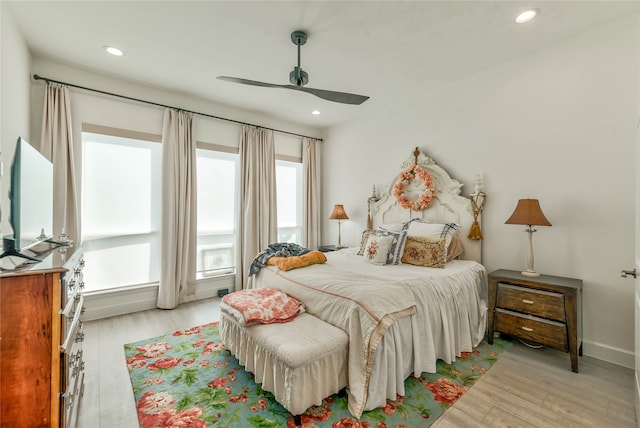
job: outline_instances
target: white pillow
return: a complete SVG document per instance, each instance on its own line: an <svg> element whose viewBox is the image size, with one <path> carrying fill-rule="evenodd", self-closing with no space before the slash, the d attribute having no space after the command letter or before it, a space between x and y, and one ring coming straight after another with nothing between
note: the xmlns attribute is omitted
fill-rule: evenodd
<svg viewBox="0 0 640 428"><path fill-rule="evenodd" d="M387 257L394 238L390 236L371 235L368 239L363 255L366 261L373 264L380 265L385 265L387 262Z"/></svg>
<svg viewBox="0 0 640 428"><path fill-rule="evenodd" d="M431 223L416 219L415 219L408 223L407 235L413 236L433 238L445 238L446 242L445 246L448 250L452 237L456 232L459 226L454 223Z"/></svg>
<svg viewBox="0 0 640 428"><path fill-rule="evenodd" d="M404 250L405 241L407 234L406 230L398 231L394 231L385 229L382 225L377 230L377 235L384 236L389 236L393 238L387 257L387 264L392 264L396 265L400 263Z"/></svg>

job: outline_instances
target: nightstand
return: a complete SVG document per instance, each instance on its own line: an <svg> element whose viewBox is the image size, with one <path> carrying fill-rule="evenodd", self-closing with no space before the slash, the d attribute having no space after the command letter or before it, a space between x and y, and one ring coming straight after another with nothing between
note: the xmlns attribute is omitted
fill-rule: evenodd
<svg viewBox="0 0 640 428"><path fill-rule="evenodd" d="M495 331L525 340L545 345L569 353L573 372L578 372L578 355L582 356L582 280L578 279L546 275L534 278L526 277L515 271L500 269L489 274L488 342L492 345Z"/></svg>
<svg viewBox="0 0 640 428"><path fill-rule="evenodd" d="M339 248L335 245L322 245L318 247L318 250L322 252L330 252L338 250L347 247L341 247Z"/></svg>

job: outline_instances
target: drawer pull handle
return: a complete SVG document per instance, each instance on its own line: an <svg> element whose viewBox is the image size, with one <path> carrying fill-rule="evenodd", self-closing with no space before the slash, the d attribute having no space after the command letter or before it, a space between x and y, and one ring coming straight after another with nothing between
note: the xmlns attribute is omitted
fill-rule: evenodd
<svg viewBox="0 0 640 428"><path fill-rule="evenodd" d="M526 299L522 299L522 302L528 304L533 304L534 302L534 301Z"/></svg>
<svg viewBox="0 0 640 428"><path fill-rule="evenodd" d="M532 332L533 330L534 329L524 326L521 327L521 328L526 331L528 332Z"/></svg>

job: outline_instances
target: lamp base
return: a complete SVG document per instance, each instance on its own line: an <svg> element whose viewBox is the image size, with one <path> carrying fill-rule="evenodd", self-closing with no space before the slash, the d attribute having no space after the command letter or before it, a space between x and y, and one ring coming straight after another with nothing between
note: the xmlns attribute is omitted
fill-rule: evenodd
<svg viewBox="0 0 640 428"><path fill-rule="evenodd" d="M540 275L540 273L538 273L532 270L526 270L521 272L521 275L529 277L539 277Z"/></svg>

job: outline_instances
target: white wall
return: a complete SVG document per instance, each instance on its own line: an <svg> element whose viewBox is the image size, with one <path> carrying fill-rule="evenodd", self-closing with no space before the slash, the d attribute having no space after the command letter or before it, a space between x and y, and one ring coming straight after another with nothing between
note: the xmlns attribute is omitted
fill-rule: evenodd
<svg viewBox="0 0 640 428"><path fill-rule="evenodd" d="M465 185L463 194L471 193L476 173L483 172L488 196L483 216L483 262L489 271L500 268L525 269L528 246L524 226L504 225L520 198L537 198L553 227L540 227L534 236L535 270L548 274L581 278L584 282L584 354L632 367L634 343L633 280L620 278L620 269L630 269L634 266L635 146L638 134L639 46L638 15L582 34L512 62L463 79L428 93L419 93L407 98L402 94L396 102L370 109L376 111L365 119L328 131L324 146L324 219L334 203L344 203L351 220L342 223L343 244L358 245L366 222L366 200L373 184L386 188L414 147L418 146ZM336 225L325 219L324 242L335 242Z"/></svg>
<svg viewBox="0 0 640 428"><path fill-rule="evenodd" d="M30 109L30 97L29 72L31 61L29 51L25 42L14 23L11 11L0 2L1 41L0 46L0 164L0 170L4 174L0 179L0 236L12 234L13 232L9 225L9 201L8 194L10 169L15 149L17 138L21 136L29 141L31 136L29 127Z"/></svg>

